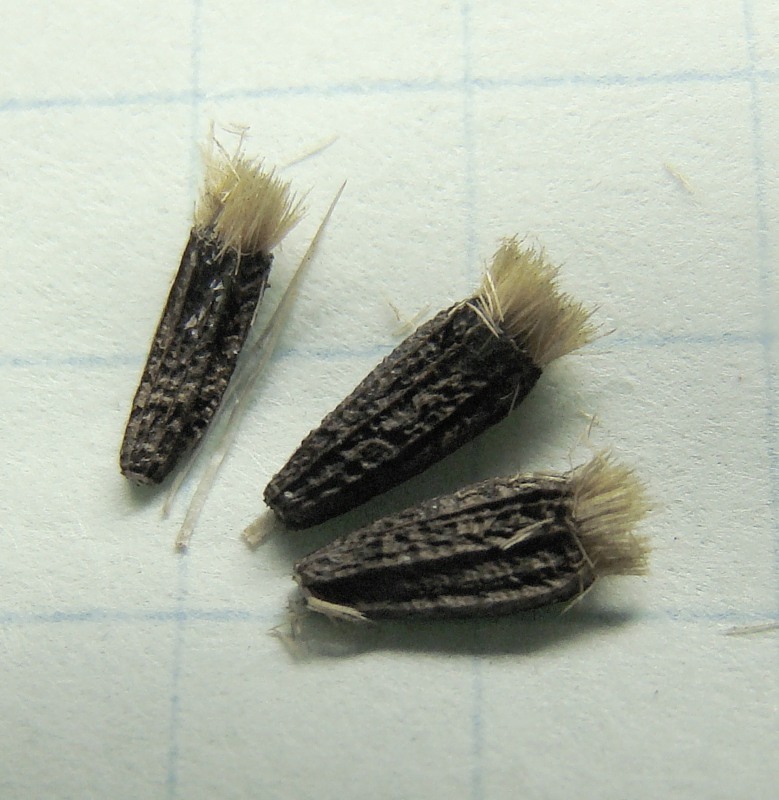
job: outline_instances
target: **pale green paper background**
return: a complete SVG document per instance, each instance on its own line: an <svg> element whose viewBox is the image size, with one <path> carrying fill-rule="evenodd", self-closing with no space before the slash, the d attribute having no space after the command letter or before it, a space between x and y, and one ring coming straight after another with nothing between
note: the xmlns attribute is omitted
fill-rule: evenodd
<svg viewBox="0 0 779 800"><path fill-rule="evenodd" d="M779 131L779 6L770 0L575 2L244 2L114 3L14 3L0 28L0 217L3 233L0 371L0 798L53 798L488 800L551 798L769 798L777 796L778 632L727 637L727 629L779 618L779 457L776 330ZM325 654L297 663L267 631L284 619L293 558L375 514L484 476L520 469L564 468L587 425L583 412L599 415L595 444L610 444L646 478L658 508L644 528L655 544L652 577L605 583L562 619L556 613L494 622L390 628L348 657ZM273 541L252 554L237 535L261 508L261 488L310 428L397 342L390 300L408 317L429 304L431 312L467 295L502 235L533 235L563 267L564 286L599 307L598 320L617 332L588 351L555 364L514 417L427 474L323 531ZM262 316L267 316L338 184L349 181L305 288L186 557L170 548L184 508L161 520L161 497L132 493L117 472L117 449L146 349L185 241L200 174L198 150L210 122L251 124L250 151L282 164L334 134L337 144L286 173L309 197L310 214L280 251ZM684 174L692 194L670 172Z"/></svg>

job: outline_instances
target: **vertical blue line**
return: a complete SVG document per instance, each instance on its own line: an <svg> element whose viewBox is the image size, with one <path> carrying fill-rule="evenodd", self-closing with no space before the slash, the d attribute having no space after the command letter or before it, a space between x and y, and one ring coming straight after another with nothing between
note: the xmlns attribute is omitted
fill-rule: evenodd
<svg viewBox="0 0 779 800"><path fill-rule="evenodd" d="M170 707L169 714L169 737L166 791L167 800L173 800L177 797L178 779L180 715L181 711L180 692L181 674L183 658L184 636L184 629L187 616L185 606L188 590L188 560L184 554L178 560L177 568L176 619L173 642Z"/></svg>
<svg viewBox="0 0 779 800"><path fill-rule="evenodd" d="M773 534L775 586L777 594L777 612L779 612L779 427L776 422L779 416L776 399L777 379L772 358L772 348L774 340L773 318L772 267L769 255L769 238L767 216L766 185L766 174L763 127L754 22L750 0L743 0L742 7L746 42L750 66L749 76L754 178L755 184L755 212L757 224L757 252L760 292L762 300L761 315L761 335L764 373L766 439L768 471L770 516Z"/></svg>
<svg viewBox="0 0 779 800"><path fill-rule="evenodd" d="M477 262L476 247L475 213L476 203L475 153L474 140L474 83L472 73L472 56L470 27L471 9L469 0L463 0L461 12L462 22L463 80L462 84L463 104L463 137L465 154L464 189L466 212L466 252L465 275L469 286L474 282L475 266Z"/></svg>
<svg viewBox="0 0 779 800"><path fill-rule="evenodd" d="M480 654L482 640L480 623L475 620L474 647L474 654L472 658L472 708L471 731L472 763L471 786L471 800L481 800L485 797L484 790L483 740L483 707L484 703L483 680L483 672Z"/></svg>
<svg viewBox="0 0 779 800"><path fill-rule="evenodd" d="M189 589L188 574L188 559L184 550L177 559L176 624L174 629L169 720L169 739L166 790L167 800L175 800L178 794L179 742L181 710L180 688L183 659L185 629L187 618L186 607ZM202 0L192 0L191 12L190 53L191 87L190 128L189 132L191 149L190 168L190 190L192 198L196 199L200 159L199 146L199 125L201 94L201 56Z"/></svg>
<svg viewBox="0 0 779 800"><path fill-rule="evenodd" d="M465 274L468 284L475 283L476 263L476 181L474 106L474 85L472 71L471 10L469 0L463 0L461 8L462 31L463 105L464 175L464 186L466 241ZM483 774L483 678L481 661L479 656L481 636L478 622L475 627L473 644L474 654L471 659L471 682L472 686L471 711L471 800L480 800L484 797Z"/></svg>
<svg viewBox="0 0 779 800"><path fill-rule="evenodd" d="M190 59L191 81L190 121L191 155L190 189L194 198L198 188L197 183L200 166L199 129L200 106L202 97L201 82L201 66L202 0L192 0L191 17L191 52Z"/></svg>

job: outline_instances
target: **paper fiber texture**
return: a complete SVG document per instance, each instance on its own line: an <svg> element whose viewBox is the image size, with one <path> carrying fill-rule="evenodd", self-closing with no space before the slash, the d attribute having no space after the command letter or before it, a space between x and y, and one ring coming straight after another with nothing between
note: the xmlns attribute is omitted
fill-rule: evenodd
<svg viewBox="0 0 779 800"><path fill-rule="evenodd" d="M770 0L577 2L193 2L121 4L87 1L76 5L29 3L6 14L0 38L0 219L4 231L0 309L0 795L6 800L62 798L485 800L509 798L770 798L777 780L777 631L726 637L730 629L779 619L779 356L776 343L779 126L779 14ZM569 612L480 623L391 627L339 656L333 628L333 654L296 663L267 631L284 621L294 559L372 517L483 477L531 469L561 469L590 457L581 440L594 413L593 444L611 446L644 477L657 508L642 529L655 544L650 577L605 582ZM251 553L238 536L261 508L262 488L304 436L398 340L392 302L404 318L445 307L471 292L502 237L526 234L545 245L567 291L599 308L597 319L614 334L550 367L519 412L424 475L321 531L275 539ZM268 316L338 185L349 181L291 319L185 557L171 549L184 505L161 520L162 495L133 491L118 473L118 447L148 346L189 230L201 169L199 150L211 122L252 126L246 150L282 165L336 135L335 145L283 173L308 196L309 215L278 251L262 313Z"/></svg>

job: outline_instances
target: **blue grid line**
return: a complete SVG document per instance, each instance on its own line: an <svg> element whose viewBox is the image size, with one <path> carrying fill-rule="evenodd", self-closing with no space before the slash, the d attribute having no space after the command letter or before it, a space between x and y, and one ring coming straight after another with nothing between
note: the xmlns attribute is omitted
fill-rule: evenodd
<svg viewBox="0 0 779 800"><path fill-rule="evenodd" d="M470 283L475 282L475 273L478 269L476 219L477 198L476 191L476 162L474 100L475 84L472 77L471 6L469 0L462 0L461 8L462 56L463 79L461 88L462 98L464 161L464 199L466 232L465 273ZM471 705L470 724L471 746L471 781L470 792L472 800L480 800L484 797L483 718L484 695L483 688L483 666L478 655L480 640L480 630L478 624L473 631L473 654L470 661L471 677Z"/></svg>
<svg viewBox="0 0 779 800"><path fill-rule="evenodd" d="M666 347L737 347L754 345L769 348L774 344L776 337L770 330L753 333L733 331L719 333L681 334L644 333L606 336L590 344L584 353L620 349L652 349ZM62 354L24 355L0 354L0 369L38 369L42 368L107 369L126 367L140 368L145 361L146 354L118 353L114 355L87 354L74 356ZM272 357L273 362L297 358L330 361L376 358L384 356L398 345L396 341L362 348L357 347L327 348L279 348Z"/></svg>
<svg viewBox="0 0 779 800"><path fill-rule="evenodd" d="M184 645L184 628L189 616L185 607L188 594L188 559L178 558L177 573L176 609L171 618L175 623L173 635L173 651L171 661L169 716L169 737L167 757L166 784L167 795L172 800L176 797L178 783L179 745L179 737L181 706L180 687Z"/></svg>
<svg viewBox="0 0 779 800"><path fill-rule="evenodd" d="M139 105L146 105L154 107L179 104L184 105L191 103L192 91L181 91L179 92L149 92L136 94L126 93L111 95L86 97L64 96L45 98L7 98L0 101L0 113L26 112L31 111L66 109L92 109L131 107Z"/></svg>
<svg viewBox="0 0 779 800"><path fill-rule="evenodd" d="M191 45L190 64L192 92L189 99L190 105L191 146L190 189L193 201L197 198L199 190L198 182L201 170L200 132L199 127L200 118L202 57L201 47L202 35L202 0L192 0L191 23Z"/></svg>
<svg viewBox="0 0 779 800"><path fill-rule="evenodd" d="M635 74L621 73L606 73L598 75L589 75L585 73L569 73L558 75L543 75L508 78L471 77L470 68L461 81L431 80L388 80L322 85L305 85L284 87L248 88L205 93L202 99L210 101L296 96L321 96L325 97L359 95L435 92L439 93L462 92L464 87L482 90L501 88L537 88L579 86L589 86L607 88L649 85L670 85L696 83L712 84L747 83L755 71L749 68L737 68L721 72L709 72L690 70L676 72ZM779 70L760 70L760 78L768 82L779 82Z"/></svg>
<svg viewBox="0 0 779 800"><path fill-rule="evenodd" d="M472 48L470 38L470 3L464 0L461 10L462 24L462 64L464 79L461 87L463 108L463 139L465 166L464 171L464 196L466 216L466 238L465 273L468 283L475 283L474 273L477 263L477 240L475 219L476 197L476 169L475 165L473 84L471 80L472 60Z"/></svg>
<svg viewBox="0 0 779 800"><path fill-rule="evenodd" d="M753 162L755 185L755 211L757 223L757 255L760 284L763 303L760 310L763 332L763 357L765 400L765 437L767 456L770 513L774 539L774 566L777 597L777 612L779 612L779 413L777 407L776 389L779 384L772 360L772 347L774 340L772 323L775 312L772 302L772 266L770 258L766 188L766 172L759 72L757 68L756 40L751 0L743 0L742 5L745 35L751 68L750 80Z"/></svg>
<svg viewBox="0 0 779 800"><path fill-rule="evenodd" d="M129 611L122 609L94 608L66 611L61 610L20 612L10 611L0 611L0 626L21 626L33 624L88 623L120 623L135 624L145 622L167 623L188 620L207 622L224 622L235 621L270 622L278 618L278 610L273 615L270 610L266 612L247 611L239 609L181 608L176 599L174 608Z"/></svg>
<svg viewBox="0 0 779 800"><path fill-rule="evenodd" d="M762 331L755 334L735 331L725 331L720 333L678 334L670 333L666 334L653 332L634 334L616 334L604 337L592 343L591 348L597 350L607 350L613 348L628 348L647 349L678 346L711 348L719 346L725 347L764 344L766 336Z"/></svg>
<svg viewBox="0 0 779 800"><path fill-rule="evenodd" d="M474 113L474 85L472 81L472 46L470 32L471 9L468 0L463 0L461 7L462 37L462 66L463 70L462 95L464 162L464 189L466 237L465 273L469 282L473 279L473 271L477 262L475 213L476 205L476 179ZM480 800L483 796L483 681L481 661L476 654L478 643L478 625L474 631L474 653L471 657L471 714L470 725L471 747L471 800Z"/></svg>
<svg viewBox="0 0 779 800"><path fill-rule="evenodd" d="M22 612L10 610L0 611L0 627L5 628L54 625L109 624L139 625L147 623L162 624L177 622L208 624L246 623L252 625L276 625L284 613L284 607L275 599L269 600L266 608L251 610L232 608L193 607L189 608L176 606L168 609L153 609L132 611L108 608L89 608L66 611L59 609ZM708 609L692 610L643 607L628 610L630 620L634 622L661 624L676 623L746 625L752 623L779 622L779 609L770 609L750 611L738 610L713 611ZM601 621L606 626L614 617L608 610L593 609L578 611L559 617L562 623L578 626L581 619ZM485 630L477 619L470 623L480 634ZM532 612L528 612L525 621L533 618ZM420 623L421 628L428 623Z"/></svg>
<svg viewBox="0 0 779 800"><path fill-rule="evenodd" d="M171 689L169 713L169 744L167 756L166 790L169 800L175 800L178 790L180 745L179 738L181 719L181 680L185 643L185 627L190 618L186 607L189 594L188 561L184 552L178 559L177 570L176 615L171 668ZM197 185L200 161L199 138L200 89L202 56L201 50L202 28L202 0L192 0L191 11L191 37L190 68L191 75L190 112L190 189L193 199L197 196Z"/></svg>
<svg viewBox="0 0 779 800"><path fill-rule="evenodd" d="M273 86L262 88L249 87L205 93L198 88L178 91L134 93L87 96L55 96L48 98L7 97L0 100L0 113L14 113L39 110L120 108L142 105L157 107L165 105L199 105L206 101L215 102L266 98L359 96L410 93L445 93L462 92L464 84L482 91L505 88L545 88L579 86L610 88L651 85L712 84L747 83L755 79L771 83L779 81L779 69L762 70L750 67L719 72L710 72L691 70L677 72L637 74L607 73L599 75L580 73L529 76L509 79L473 78L467 75L464 81L426 80L385 80L323 85ZM200 62L196 55L197 76L199 81Z"/></svg>
<svg viewBox="0 0 779 800"><path fill-rule="evenodd" d="M466 172L466 202L471 213L469 233L473 234L473 211L475 207L475 177L473 159L473 120L472 103L473 92L512 87L548 87L581 85L611 87L655 84L748 82L752 94L754 157L758 227L758 252L761 283L766 290L770 284L762 132L758 81L779 81L779 71L758 71L754 64L754 41L748 0L743 0L753 68L717 74L689 72L640 76L597 76L575 75L521 79L514 81L471 79L469 60L466 56L465 81L456 83L391 81L365 84L241 91L205 95L199 91L200 55L200 0L193 0L192 91L177 93L151 93L84 100L72 98L32 101L8 100L0 103L0 112L56 108L94 108L189 103L192 109L193 151L197 153L197 129L200 102L205 99L219 100L236 98L368 94L403 92L462 91L466 97L464 110ZM132 613L105 609L23 615L0 614L0 624L161 621L176 622L172 674L170 742L167 785L170 798L176 797L178 782L180 703L179 687L184 648L184 625L189 622L268 622L278 616L235 610L187 609L188 590L187 558L179 558L176 609ZM766 363L767 422L769 462L772 478L772 504L775 529L779 504L779 473L776 450L777 416L773 401L776 382L770 363L770 347L773 339L768 330L770 310L766 301L763 307L764 329L758 336L736 333L689 336L679 335L611 338L597 344L601 348L645 346L762 344ZM473 749L474 767L472 795L477 800L483 796L482 752L483 746L482 718L483 688L479 659L474 658L473 707ZM140 364L144 357L119 356L76 356L37 363L80 367ZM736 624L779 617L779 610L766 615L725 612L697 618ZM329 359L383 354L394 345L382 345L362 353L352 350L312 351L308 356ZM0 366L32 366L21 357L0 357ZM691 619L683 613L670 612L666 615L648 615L646 619ZM469 3L463 3L464 43L467 43ZM474 239L468 239L467 266L475 263ZM281 358L307 355L306 351L291 349L277 354ZM779 541L777 537L777 573L779 582ZM191 181L195 186L195 169Z"/></svg>
<svg viewBox="0 0 779 800"><path fill-rule="evenodd" d="M585 73L570 73L557 76L549 75L513 79L509 78L478 78L474 80L475 87L481 90L512 88L547 88L580 86L600 88L615 88L652 85L659 85L663 86L696 83L721 85L732 83L736 84L746 82L751 74L750 70L741 68L719 73L713 73L690 70L673 73L657 73L637 74L617 73L597 75L589 75ZM779 70L775 76L779 79Z"/></svg>

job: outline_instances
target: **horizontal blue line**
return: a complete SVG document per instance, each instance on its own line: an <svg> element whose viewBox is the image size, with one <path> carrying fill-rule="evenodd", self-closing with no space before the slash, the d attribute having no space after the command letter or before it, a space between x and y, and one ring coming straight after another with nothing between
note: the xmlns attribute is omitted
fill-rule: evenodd
<svg viewBox="0 0 779 800"><path fill-rule="evenodd" d="M19 369L48 367L59 368L67 367L74 368L110 368L128 366L141 365L143 357L138 355L120 354L110 355L85 354L81 355L58 355L52 354L36 356L6 355L0 355L0 368L6 367Z"/></svg>
<svg viewBox="0 0 779 800"><path fill-rule="evenodd" d="M145 355L118 354L105 356L94 354L71 356L50 354L37 356L5 355L0 354L0 368L34 369L43 368L85 368L98 369L131 366L140 369L144 362ZM323 360L334 360L344 358L359 358L378 357L390 351L394 345L387 344L364 348L329 350L324 349L308 350L289 349L277 351L272 360L291 358L303 358Z"/></svg>
<svg viewBox="0 0 779 800"><path fill-rule="evenodd" d="M671 85L689 83L723 84L749 80L754 74L750 68L742 68L719 73L698 72L693 70L674 73L653 73L642 75L616 74L589 75L584 73L565 74L557 76L543 76L520 78L501 78L497 79L477 78L473 80L474 87L483 90L512 87L542 88L547 87L570 86L619 87L649 85ZM766 73L767 80L771 73Z"/></svg>
<svg viewBox="0 0 779 800"><path fill-rule="evenodd" d="M240 88L205 94L203 100L211 101L299 96L321 96L326 97L395 94L406 93L442 93L463 91L464 81L421 81L381 80L327 85L327 86L306 85L279 87L270 87Z"/></svg>
<svg viewBox="0 0 779 800"><path fill-rule="evenodd" d="M624 348L634 347L639 348L658 348L676 346L714 347L723 346L764 345L767 337L761 333L754 334L735 332L725 332L713 334L660 334L614 335L606 336L594 342L592 346L599 349Z"/></svg>
<svg viewBox="0 0 779 800"><path fill-rule="evenodd" d="M707 334L662 334L610 335L597 340L591 347L603 350L627 348L655 348L679 346L702 347L721 347L751 345L773 346L774 337L769 334L733 332ZM121 353L113 355L85 354L81 355L60 355L54 354L26 355L0 354L0 369L74 368L79 369L108 369L131 366L140 369L146 355ZM364 348L313 349L307 350L293 348L278 350L273 359L301 358L326 361L349 359L382 357L399 343L395 342L379 344Z"/></svg>
<svg viewBox="0 0 779 800"><path fill-rule="evenodd" d="M280 605L278 611L272 610L254 612L238 609L178 608L129 611L101 608L97 608L69 611L51 611L29 612L0 611L0 626L10 627L15 626L56 624L107 623L137 624L146 622L163 623L185 621L189 622L220 623L241 622L271 624L279 620L285 611ZM779 613L776 609L765 612L725 611L693 611L670 609L654 609L638 610L630 608L625 611L637 620L652 621L727 623L733 625L746 625L763 622L770 623L779 622ZM602 619L606 622L613 619L614 610L590 610L579 612L578 617L586 619ZM559 617L561 622L575 622L577 615L571 614ZM523 615L517 615L514 619L521 620Z"/></svg>
<svg viewBox="0 0 779 800"><path fill-rule="evenodd" d="M690 70L672 73L586 75L576 73L556 76L546 75L500 79L480 78L454 81L432 80L388 80L322 85L309 85L256 88L238 88L210 93L188 90L165 92L123 93L112 95L84 96L56 96L45 98L0 98L0 113L57 109L129 107L140 105L158 106L242 99L298 97L322 97L422 93L439 93L460 92L467 88L485 91L503 88L549 88L570 86L619 87L650 85L671 85L692 83L725 84L756 79L771 82L779 81L779 70L765 70L742 68L717 73Z"/></svg>
<svg viewBox="0 0 779 800"><path fill-rule="evenodd" d="M130 611L97 608L71 611L21 612L0 612L0 625L8 626L34 624L85 623L121 623L194 621L211 622L262 622L266 623L276 620L276 615L272 616L267 613L258 613L234 609L185 609L179 608Z"/></svg>
<svg viewBox="0 0 779 800"><path fill-rule="evenodd" d="M153 92L134 94L123 94L87 97L67 96L44 98L8 98L0 100L0 112L30 111L67 108L102 108L121 107L139 105L150 105L155 106L162 105L189 104L192 100L192 91L182 91L180 92Z"/></svg>

